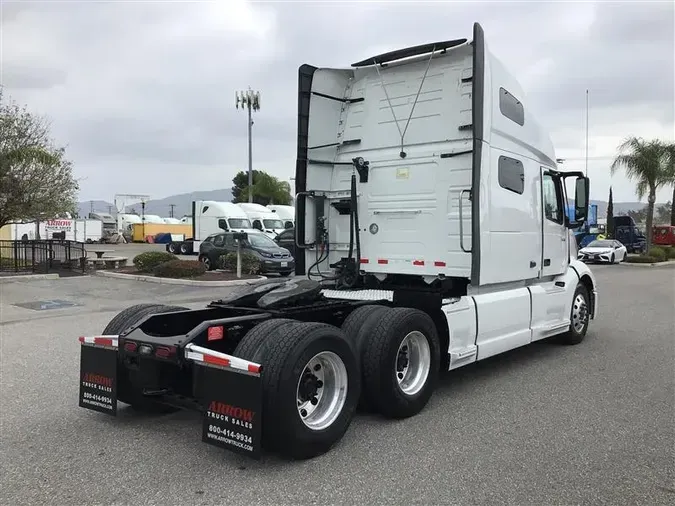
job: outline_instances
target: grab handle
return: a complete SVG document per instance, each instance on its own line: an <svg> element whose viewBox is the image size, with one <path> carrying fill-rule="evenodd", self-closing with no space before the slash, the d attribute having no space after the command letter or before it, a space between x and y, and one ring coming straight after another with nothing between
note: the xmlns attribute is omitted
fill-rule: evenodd
<svg viewBox="0 0 675 506"><path fill-rule="evenodd" d="M467 250L464 245L463 226L463 203L462 199L465 192L470 194L471 190L465 189L460 192L459 197L459 225L460 247L464 252L471 253L472 249Z"/></svg>

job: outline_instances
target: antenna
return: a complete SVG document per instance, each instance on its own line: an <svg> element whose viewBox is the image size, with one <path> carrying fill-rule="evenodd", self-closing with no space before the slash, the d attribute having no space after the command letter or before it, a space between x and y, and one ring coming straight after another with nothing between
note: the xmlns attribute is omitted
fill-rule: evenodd
<svg viewBox="0 0 675 506"><path fill-rule="evenodd" d="M585 174L588 178L588 155L589 133L589 123L588 119L589 115L589 93L587 88L586 93L586 143L585 166Z"/></svg>

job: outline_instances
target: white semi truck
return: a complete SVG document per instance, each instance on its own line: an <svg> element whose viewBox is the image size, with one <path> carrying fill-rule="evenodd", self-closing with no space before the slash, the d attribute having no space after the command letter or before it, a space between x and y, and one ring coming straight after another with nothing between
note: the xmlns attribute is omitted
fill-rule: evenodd
<svg viewBox="0 0 675 506"><path fill-rule="evenodd" d="M299 67L299 81L296 238L299 249L295 279L243 287L200 310L149 304L133 306L113 319L100 337L82 337L82 378L80 406L115 415L118 400L140 409L185 407L203 410L202 441L256 458L263 448L293 458L310 458L328 451L347 431L358 405L387 418L408 418L422 411L434 392L440 374L548 337L568 346L582 342L598 309L598 288L592 271L577 259L570 231L584 222L588 209L589 181L583 174L559 172L550 138L537 123L517 81L489 51L480 25L475 23L472 38L438 42L378 55L344 68ZM574 189L574 221L564 212L568 180Z"/></svg>
<svg viewBox="0 0 675 506"><path fill-rule="evenodd" d="M166 250L171 253L188 255L198 253L202 241L212 234L224 231L256 232L246 214L238 205L229 202L209 201L192 201L192 238L182 241L174 241L167 243Z"/></svg>

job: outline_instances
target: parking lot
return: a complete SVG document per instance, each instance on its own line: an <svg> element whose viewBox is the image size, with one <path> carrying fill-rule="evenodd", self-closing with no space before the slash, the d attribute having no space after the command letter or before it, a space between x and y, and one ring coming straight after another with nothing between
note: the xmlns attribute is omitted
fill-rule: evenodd
<svg viewBox="0 0 675 506"><path fill-rule="evenodd" d="M134 414L122 404L117 419L78 408L79 336L99 334L111 318L124 307L138 302L159 301L197 307L227 292L225 288L206 288L140 283L97 276L0 284L1 375L0 380L1 459L0 504L449 504L672 504L675 499L674 363L675 359L675 270L671 267L592 266L600 284L600 313L582 344L571 348L541 342L445 375L433 399L420 416L392 422L360 413L339 445L322 457L306 462L287 462L268 455L258 463L202 443L199 414L186 412L154 417ZM78 305L58 309L30 310L14 304L58 299Z"/></svg>

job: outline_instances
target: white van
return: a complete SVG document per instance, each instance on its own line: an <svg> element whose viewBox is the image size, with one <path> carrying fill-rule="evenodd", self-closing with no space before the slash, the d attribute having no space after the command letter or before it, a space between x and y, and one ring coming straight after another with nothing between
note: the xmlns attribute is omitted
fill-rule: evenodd
<svg viewBox="0 0 675 506"><path fill-rule="evenodd" d="M279 219L283 221L285 229L293 228L295 224L295 209L293 206L285 205L278 205L270 204L265 207L277 215Z"/></svg>
<svg viewBox="0 0 675 506"><path fill-rule="evenodd" d="M285 230L284 223L279 217L279 216L263 205L254 203L239 203L238 206L244 211L251 222L253 228L261 231L273 239L278 234Z"/></svg>

